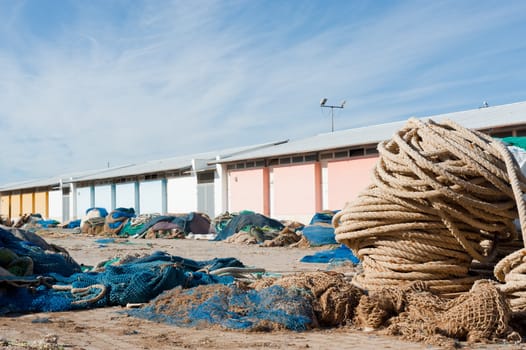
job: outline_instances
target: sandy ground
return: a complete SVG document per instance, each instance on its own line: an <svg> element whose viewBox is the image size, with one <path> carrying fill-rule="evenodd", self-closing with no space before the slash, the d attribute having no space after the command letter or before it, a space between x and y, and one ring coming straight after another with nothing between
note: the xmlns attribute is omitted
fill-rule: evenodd
<svg viewBox="0 0 526 350"><path fill-rule="evenodd" d="M284 331L268 333L182 328L152 322L124 315L120 306L82 311L33 314L0 318L0 349L230 349L406 349L437 349L423 344L406 342L396 338L383 336L375 332L364 332L346 327L302 332ZM97 237L78 235L48 234L43 237L49 242L63 246L78 263L93 265L116 256L151 253L158 250L196 260L206 260L218 257L236 257L246 265L265 268L267 272L285 274L303 271L342 269L328 264L300 263L301 258L323 248L285 248L279 247L267 248L254 245L242 245L200 240L180 239L156 239L152 240L138 239L118 239L115 243L101 244L96 242ZM504 344L458 344L465 349L526 349L524 345Z"/></svg>

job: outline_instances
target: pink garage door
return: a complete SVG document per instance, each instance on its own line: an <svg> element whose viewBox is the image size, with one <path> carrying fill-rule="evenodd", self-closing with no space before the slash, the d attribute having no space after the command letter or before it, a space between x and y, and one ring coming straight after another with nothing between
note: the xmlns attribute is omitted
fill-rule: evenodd
<svg viewBox="0 0 526 350"><path fill-rule="evenodd" d="M371 183L371 172L379 157L372 157L370 158L362 158L350 160L328 162L327 166L328 176L328 201L329 209L334 210L342 209L346 202L352 201L363 190Z"/></svg>
<svg viewBox="0 0 526 350"><path fill-rule="evenodd" d="M276 218L303 221L311 218L315 213L321 209L321 173L319 163L274 167L271 169L273 182L272 187L272 216Z"/></svg>
<svg viewBox="0 0 526 350"><path fill-rule="evenodd" d="M268 215L268 206L266 198L268 198L268 170L263 168L254 169L230 170L228 174L228 191L229 203L228 207L230 212L235 212L243 210L249 210L267 215Z"/></svg>

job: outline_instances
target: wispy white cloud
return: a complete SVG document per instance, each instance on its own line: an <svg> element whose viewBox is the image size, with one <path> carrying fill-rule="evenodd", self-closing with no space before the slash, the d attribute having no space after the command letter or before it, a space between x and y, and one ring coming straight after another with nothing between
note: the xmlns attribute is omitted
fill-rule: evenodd
<svg viewBox="0 0 526 350"><path fill-rule="evenodd" d="M70 2L70 18L63 21L58 17L52 28L39 35L31 21L46 23L44 19L29 18L25 11L38 2L28 1L4 10L0 24L0 64L0 126L4 131L0 145L10 155L1 161L0 183L58 174L67 171L104 167L108 161L114 165L280 139L302 137L329 130L330 118L317 106L321 97L328 97L332 104L347 98L348 104L335 118L336 128L345 128L476 107L484 100L497 104L522 100L526 89L519 81L526 73L523 64L526 54L522 38L526 32L523 16L526 6L524 2L501 3L485 1L388 2L311 2L209 1Z"/></svg>

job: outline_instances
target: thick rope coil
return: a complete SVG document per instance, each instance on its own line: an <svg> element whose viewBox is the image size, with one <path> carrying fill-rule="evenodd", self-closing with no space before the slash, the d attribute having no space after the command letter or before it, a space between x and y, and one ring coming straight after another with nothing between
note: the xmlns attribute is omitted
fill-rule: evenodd
<svg viewBox="0 0 526 350"><path fill-rule="evenodd" d="M499 289L504 293L508 301L513 312L522 312L526 311L526 249L522 248L499 261L494 270L495 275L500 282L504 282L504 285L499 285Z"/></svg>
<svg viewBox="0 0 526 350"><path fill-rule="evenodd" d="M354 282L366 289L390 286L399 286L417 280L425 281L433 291L445 296L455 296L470 289L474 281L481 277L471 271L470 266L474 260L483 263L494 263L499 243L515 240L518 236L513 221L518 215L523 223L526 219L526 209L521 194L526 190L526 181L504 144L482 133L470 130L450 121L439 124L431 120L425 122L411 118L406 125L389 140L378 144L379 159L373 172L372 184L333 218L337 240L347 245L363 262L363 273L355 277Z"/></svg>

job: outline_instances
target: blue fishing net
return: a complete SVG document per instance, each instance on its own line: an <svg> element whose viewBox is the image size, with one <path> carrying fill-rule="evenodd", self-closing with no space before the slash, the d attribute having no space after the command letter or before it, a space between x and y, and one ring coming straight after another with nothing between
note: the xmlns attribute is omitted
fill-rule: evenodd
<svg viewBox="0 0 526 350"><path fill-rule="evenodd" d="M114 219L127 218L131 218L136 216L136 214L134 208L126 208L121 207L114 209L109 215Z"/></svg>
<svg viewBox="0 0 526 350"><path fill-rule="evenodd" d="M119 234L120 231L126 224L130 219L136 216L134 208L124 208L120 207L115 209L107 216L106 215L104 226L104 230L112 234Z"/></svg>
<svg viewBox="0 0 526 350"><path fill-rule="evenodd" d="M358 264L360 261L347 246L341 244L340 246L334 249L319 251L311 255L307 255L302 258L299 262L310 263L330 263L346 261L350 261L354 264Z"/></svg>
<svg viewBox="0 0 526 350"><path fill-rule="evenodd" d="M339 211L326 211L322 212L315 213L310 222L307 226L303 227L302 232L303 236L308 240L311 246L321 246L325 245L338 244L335 238L335 233L334 228L332 225L332 217Z"/></svg>
<svg viewBox="0 0 526 350"><path fill-rule="evenodd" d="M297 288L286 288L279 286L271 286L258 291L250 289L243 290L233 285L207 285L185 290L178 288L165 292L152 301L146 306L140 309L128 311L130 315L149 320L187 327L208 327L215 326L227 329L260 330L287 329L298 331L309 329L315 320L312 294L303 289Z"/></svg>
<svg viewBox="0 0 526 350"><path fill-rule="evenodd" d="M52 219L48 219L50 220L39 220L38 219L37 224L44 228L48 228L57 227L60 223L59 221Z"/></svg>
<svg viewBox="0 0 526 350"><path fill-rule="evenodd" d="M68 276L81 271L80 265L75 262L71 257L66 254L54 253L45 251L42 247L33 242L23 240L17 237L11 232L0 227L0 248L6 248L17 255L19 257L29 257L32 261L34 274L43 275L53 272L58 273L64 276Z"/></svg>
<svg viewBox="0 0 526 350"><path fill-rule="evenodd" d="M335 210L337 211L327 211L315 213L311 220L309 224L313 225L317 223L323 223L327 224L332 225L332 220L333 216L340 210Z"/></svg>
<svg viewBox="0 0 526 350"><path fill-rule="evenodd" d="M0 310L4 313L13 312L36 312L61 311L105 306L124 305L131 303L146 303L164 291L179 286L186 288L191 288L199 285L220 283L227 284L233 282L233 277L212 275L207 272L226 267L244 267L240 261L234 258L217 258L205 261L197 261L167 254L163 252L155 252L149 256L120 265L112 265L106 266L105 271L77 273L67 277L54 273L47 274L53 279L53 287L48 284L39 284L28 293L29 288L12 288L14 278L0 278L0 286L7 286L7 291L0 293L0 305L5 306ZM17 277L19 285L24 281ZM24 277L30 283L30 277ZM59 290L62 286L67 289Z"/></svg>
<svg viewBox="0 0 526 350"><path fill-rule="evenodd" d="M108 214L107 210L105 208L99 207L91 207L86 210L86 216L90 211L94 210L98 210L100 217L106 217Z"/></svg>
<svg viewBox="0 0 526 350"><path fill-rule="evenodd" d="M76 219L78 220L73 220L67 223L65 227L65 228L70 229L71 229L75 228L80 227L81 221L81 219Z"/></svg>
<svg viewBox="0 0 526 350"><path fill-rule="evenodd" d="M310 225L304 227L302 231L303 236L308 240L311 246L318 246L329 245L339 243L335 239L335 232L333 227L322 226L316 225Z"/></svg>

